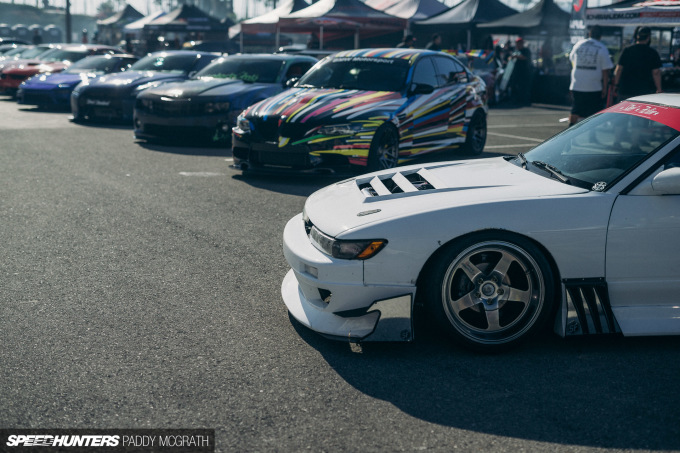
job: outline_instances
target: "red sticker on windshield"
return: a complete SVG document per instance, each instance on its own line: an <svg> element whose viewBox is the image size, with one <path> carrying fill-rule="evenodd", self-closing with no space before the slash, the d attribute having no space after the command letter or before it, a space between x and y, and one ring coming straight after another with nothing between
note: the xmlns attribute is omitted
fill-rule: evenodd
<svg viewBox="0 0 680 453"><path fill-rule="evenodd" d="M636 102L624 101L605 110L607 112L622 113L636 116L652 120L665 125L674 129L680 131L680 111L676 108L642 103Z"/></svg>

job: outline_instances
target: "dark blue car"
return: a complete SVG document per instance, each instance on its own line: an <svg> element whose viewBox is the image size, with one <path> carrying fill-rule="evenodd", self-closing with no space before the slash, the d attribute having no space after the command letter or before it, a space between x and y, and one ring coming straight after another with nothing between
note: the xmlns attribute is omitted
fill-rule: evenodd
<svg viewBox="0 0 680 453"><path fill-rule="evenodd" d="M130 69L122 73L104 75L93 79L84 81L76 87L71 96L71 108L73 115L73 121L79 122L88 120L95 121L114 121L131 122L133 117L133 109L137 95L144 90L165 83L188 79L206 66L219 55L207 52L185 51L164 51L150 54L132 65Z"/></svg>
<svg viewBox="0 0 680 453"><path fill-rule="evenodd" d="M121 72L130 68L139 58L132 55L118 54L114 55L102 55L87 57L74 63L67 69L62 72L50 74L41 74L33 77L21 84L17 93L17 97L20 104L35 105L42 107L69 108L71 94L75 87L83 81L105 74Z"/></svg>
<svg viewBox="0 0 680 453"><path fill-rule="evenodd" d="M155 141L169 139L175 141L181 138L196 142L220 144L230 142L231 130L241 112L253 104L281 92L287 88L287 83L300 77L318 61L314 57L277 54L251 54L222 57L214 61L190 80L166 84L146 90L138 96L134 112L135 138Z"/></svg>

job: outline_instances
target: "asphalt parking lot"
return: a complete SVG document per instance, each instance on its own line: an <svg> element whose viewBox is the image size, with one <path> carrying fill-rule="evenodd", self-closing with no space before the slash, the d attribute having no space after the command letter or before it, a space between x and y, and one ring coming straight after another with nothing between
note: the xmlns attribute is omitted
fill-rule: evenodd
<svg viewBox="0 0 680 453"><path fill-rule="evenodd" d="M450 344L424 327L417 331L414 343L350 345L326 340L291 322L278 292L287 267L281 251L281 234L286 221L301 210L306 196L335 179L318 177L246 176L228 167L232 157L227 149L159 146L134 141L130 126L72 125L67 114L22 107L0 95L0 208L2 213L0 279L0 428L215 428L218 452L378 451L495 452L680 451L679 337L562 339L548 333L504 355L479 355ZM491 109L485 157L526 151L566 127L567 107L537 105L520 109Z"/></svg>

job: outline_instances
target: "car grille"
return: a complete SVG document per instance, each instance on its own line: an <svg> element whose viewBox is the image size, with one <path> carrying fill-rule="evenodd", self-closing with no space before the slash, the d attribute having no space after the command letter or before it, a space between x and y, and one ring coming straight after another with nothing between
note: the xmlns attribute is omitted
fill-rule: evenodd
<svg viewBox="0 0 680 453"><path fill-rule="evenodd" d="M413 193L423 191L433 190L445 187L427 168L422 168L408 171L384 175L365 178L359 178L356 180L358 187L365 196L370 197L384 196L403 193Z"/></svg>
<svg viewBox="0 0 680 453"><path fill-rule="evenodd" d="M308 152L293 152L271 151L258 151L256 161L263 165L269 165L291 167L305 167L309 166L309 156Z"/></svg>
<svg viewBox="0 0 680 453"><path fill-rule="evenodd" d="M198 102L193 102L184 100L180 101L164 101L158 100L146 101L146 106L139 98L136 103L136 108L141 111L155 114L161 116L176 116L199 115L205 113L205 104Z"/></svg>
<svg viewBox="0 0 680 453"><path fill-rule="evenodd" d="M265 141L276 142L280 136L296 140L302 139L311 128L310 124L292 123L283 122L279 127L280 116L269 116L265 118L254 118L251 122L253 125L253 132L258 139Z"/></svg>
<svg viewBox="0 0 680 453"><path fill-rule="evenodd" d="M53 103L53 99L49 95L41 93L32 93L24 92L22 97L23 103L31 105L42 105L49 104Z"/></svg>

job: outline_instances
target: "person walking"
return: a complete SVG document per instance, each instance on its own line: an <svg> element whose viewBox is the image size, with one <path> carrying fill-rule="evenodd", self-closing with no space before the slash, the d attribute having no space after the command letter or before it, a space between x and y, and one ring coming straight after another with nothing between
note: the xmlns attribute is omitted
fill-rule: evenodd
<svg viewBox="0 0 680 453"><path fill-rule="evenodd" d="M647 27L642 27L637 30L635 44L625 48L621 54L614 73L614 84L617 96L621 100L640 95L662 92L660 67L662 66L660 57L657 51L650 47L651 37L651 30Z"/></svg>
<svg viewBox="0 0 680 453"><path fill-rule="evenodd" d="M403 41L396 46L398 48L415 48L415 45L416 39L412 34L408 34L404 36Z"/></svg>
<svg viewBox="0 0 680 453"><path fill-rule="evenodd" d="M601 42L602 30L600 26L594 25L589 31L589 37L576 43L570 53L569 58L572 65L570 87L572 98L572 106L569 118L569 126L575 125L579 121L596 113L604 108L607 94L610 75L610 71L614 66L606 46Z"/></svg>

